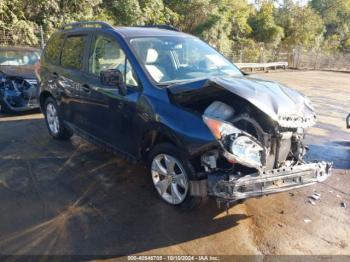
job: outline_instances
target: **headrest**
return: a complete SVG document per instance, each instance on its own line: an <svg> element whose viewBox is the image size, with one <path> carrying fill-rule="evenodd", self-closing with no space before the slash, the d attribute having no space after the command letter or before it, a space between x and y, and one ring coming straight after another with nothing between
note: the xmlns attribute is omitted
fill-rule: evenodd
<svg viewBox="0 0 350 262"><path fill-rule="evenodd" d="M108 59L115 59L120 57L120 48L119 50L118 46L111 42L107 43L106 43L103 50L104 51L103 56L103 58Z"/></svg>
<svg viewBox="0 0 350 262"><path fill-rule="evenodd" d="M151 48L147 50L146 60L146 64L153 63L157 61L158 56L158 52L154 49Z"/></svg>

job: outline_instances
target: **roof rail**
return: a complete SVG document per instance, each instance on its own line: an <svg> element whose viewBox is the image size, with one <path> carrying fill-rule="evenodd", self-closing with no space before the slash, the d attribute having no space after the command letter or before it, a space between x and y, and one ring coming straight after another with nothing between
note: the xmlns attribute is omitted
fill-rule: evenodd
<svg viewBox="0 0 350 262"><path fill-rule="evenodd" d="M82 27L96 27L98 26L102 28L113 28L111 25L105 22L101 21L85 21L81 22L77 22L66 24L64 24L61 28L62 30Z"/></svg>
<svg viewBox="0 0 350 262"><path fill-rule="evenodd" d="M155 25L151 24L149 25L137 26L140 27L155 28L157 28L169 30L175 31L179 32L180 30L171 25L163 24L159 25Z"/></svg>

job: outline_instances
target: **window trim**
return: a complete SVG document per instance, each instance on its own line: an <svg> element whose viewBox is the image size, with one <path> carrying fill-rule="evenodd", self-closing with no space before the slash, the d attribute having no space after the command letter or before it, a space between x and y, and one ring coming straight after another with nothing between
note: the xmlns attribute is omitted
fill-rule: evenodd
<svg viewBox="0 0 350 262"><path fill-rule="evenodd" d="M87 33L73 33L71 34L65 34L64 41L64 42L61 48L59 60L59 66L60 66L65 69L70 70L78 71L83 72L85 71L86 57L86 51L88 47L89 38L89 34ZM81 67L80 69L75 68L62 65L62 58L64 47L68 38L71 37L80 37L78 36L82 36L86 38L86 41L84 42L83 57Z"/></svg>
<svg viewBox="0 0 350 262"><path fill-rule="evenodd" d="M98 32L100 33L93 33L91 36L91 40L88 52L87 61L87 72L88 74L96 77L99 78L99 76L90 72L90 59L93 54L93 49L95 42L95 40L98 38L96 37L102 36L113 41L117 42L118 45L120 49L121 49L125 56L126 57L125 51L123 49L119 43L113 38L107 34L102 33Z"/></svg>
<svg viewBox="0 0 350 262"><path fill-rule="evenodd" d="M127 61L129 61L129 63L135 73L136 77L137 86L135 86L127 85L127 88L131 90L141 91L142 89L142 85L140 81L136 71L133 66L130 60L125 49L117 39L111 34L104 32L92 32L89 39L89 44L87 52L86 63L86 71L85 71L87 75L96 79L100 80L100 76L94 74L90 72L90 58L92 55L95 40L98 36L102 36L116 42L124 54L125 55L124 68L124 79L126 85L126 71Z"/></svg>
<svg viewBox="0 0 350 262"><path fill-rule="evenodd" d="M54 65L60 65L61 55L63 48L64 42L65 44L66 35L64 33L58 32L54 34L50 37L50 38L48 42L45 47L44 51L43 56L48 62ZM58 55L56 59L54 60L50 59L48 56L47 52L47 48L52 41L52 38L56 36L59 36L63 38L63 45L59 47L58 48Z"/></svg>

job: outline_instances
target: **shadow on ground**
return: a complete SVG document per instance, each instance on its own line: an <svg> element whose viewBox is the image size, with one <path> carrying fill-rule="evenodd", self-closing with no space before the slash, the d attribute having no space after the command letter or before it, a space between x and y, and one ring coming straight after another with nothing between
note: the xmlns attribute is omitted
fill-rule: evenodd
<svg viewBox="0 0 350 262"><path fill-rule="evenodd" d="M172 208L158 199L144 165L129 163L75 136L69 141L56 141L50 138L41 115L6 116L0 116L0 254L81 255L96 259L131 254L170 246L178 253L190 253L192 247L194 251L207 250L222 246L221 253L244 253L246 246L258 244L244 241L251 229L247 228L233 232L227 229L237 228L249 218L246 214L253 214L254 221L258 225L253 232L255 241L261 227L276 226L280 218L273 215L274 206L278 205L278 216L281 216L280 209L288 210L288 205L283 202L284 198L273 197L263 207L263 201L250 200L254 205L254 213L245 212L238 208L234 214L225 216L211 200L200 210L189 212ZM346 171L350 166L349 158L350 154L349 142L341 139L346 136L344 131L341 137L330 141L330 136L325 137L313 135L308 141L310 145L309 159L320 159L334 162L335 167L342 170L341 175L335 176L328 181L327 190L347 193L347 180L336 180L346 178ZM263 242L268 246L272 241L283 248L287 246L279 243L285 234L290 234L291 247L294 251L295 236L299 237L299 243L303 242L307 234L301 230L299 235L290 233L300 226L292 215L287 215L292 230L285 231L284 226L277 236L272 234L276 228L263 231L265 237L273 236L272 240ZM291 209L294 214L299 206L301 215L305 216L303 200ZM333 226L331 231L321 231L321 236L334 234ZM263 217L256 211L260 208L269 212ZM182 248L186 242L191 243L184 252ZM333 206L321 212L335 210ZM202 238L206 240L200 242L194 241ZM332 132L336 133L336 127L332 127ZM332 217L338 217L339 211L336 215L332 213ZM257 253L259 250L252 248L253 252ZM217 232L220 238L214 239ZM314 247L314 240L309 242Z"/></svg>
<svg viewBox="0 0 350 262"><path fill-rule="evenodd" d="M217 217L221 212L211 200L201 210L188 212L172 208L158 199L145 169L142 165L133 165L74 136L71 141L64 142L52 140L47 133L42 119L27 120L2 122L0 126L0 234L0 249L2 254L63 254L88 255L97 258L101 256L117 256L164 247L208 236L235 226L242 220L248 218L244 213Z"/></svg>

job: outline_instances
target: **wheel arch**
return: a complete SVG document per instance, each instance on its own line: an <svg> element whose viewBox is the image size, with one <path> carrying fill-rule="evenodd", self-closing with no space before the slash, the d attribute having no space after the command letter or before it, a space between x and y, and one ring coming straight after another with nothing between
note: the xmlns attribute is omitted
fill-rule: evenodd
<svg viewBox="0 0 350 262"><path fill-rule="evenodd" d="M41 111L44 113L44 108L45 100L49 97L53 97L53 96L49 91L45 90L46 91L41 92L39 98L39 103Z"/></svg>
<svg viewBox="0 0 350 262"><path fill-rule="evenodd" d="M187 150L182 141L176 134L168 128L167 127L162 125L163 124L152 124L145 130L142 136L139 148L139 157L143 160L147 160L148 155L150 151L154 148L155 145L162 143L169 143L175 146L186 153L187 153Z"/></svg>

